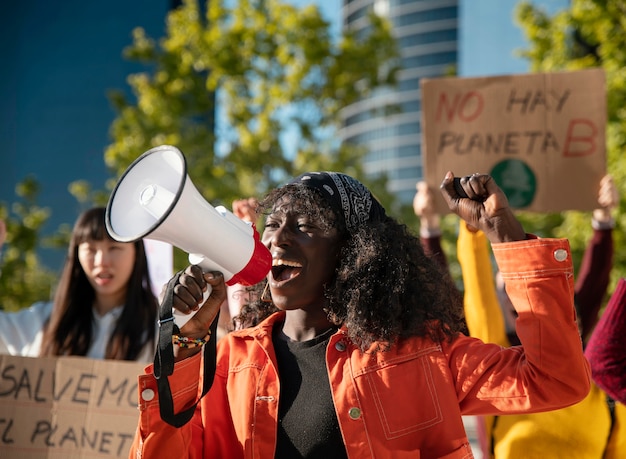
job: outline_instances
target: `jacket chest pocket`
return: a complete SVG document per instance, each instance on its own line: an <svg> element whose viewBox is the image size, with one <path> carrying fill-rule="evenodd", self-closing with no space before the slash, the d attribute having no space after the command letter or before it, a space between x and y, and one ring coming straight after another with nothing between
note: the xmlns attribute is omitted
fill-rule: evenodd
<svg viewBox="0 0 626 459"><path fill-rule="evenodd" d="M382 429L387 439L394 439L433 427L443 421L443 414L435 384L430 360L427 356L424 355L396 363L391 363L375 368L371 368L363 374L360 383L365 394L363 402L366 406L371 417L373 407L377 414Z"/></svg>

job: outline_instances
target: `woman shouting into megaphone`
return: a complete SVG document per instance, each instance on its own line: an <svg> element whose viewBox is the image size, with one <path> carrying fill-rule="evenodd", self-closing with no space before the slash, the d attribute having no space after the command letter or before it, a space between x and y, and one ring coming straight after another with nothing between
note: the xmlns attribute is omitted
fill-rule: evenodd
<svg viewBox="0 0 626 459"><path fill-rule="evenodd" d="M259 206L266 220L261 240L272 254L272 267L266 279L254 287L255 294L236 319L241 329L230 333L216 345L212 331L226 292L222 276L190 266L169 284L166 297L179 312L198 311L171 339L177 354L171 369L157 360L139 380L140 418L130 457L207 458L464 458L473 456L461 416L546 411L579 402L589 391L589 368L583 356L573 308L573 273L569 243L563 239L540 239L526 234L510 208L505 195L490 176L477 174L460 179L463 194L455 187L452 172L446 175L440 189L451 210L487 235L519 317L517 325L522 347L504 348L466 336L460 295L450 279L424 253L417 237L388 214L363 184L348 175L332 172L310 172L269 193ZM213 288L209 299L201 300L207 284Z"/></svg>

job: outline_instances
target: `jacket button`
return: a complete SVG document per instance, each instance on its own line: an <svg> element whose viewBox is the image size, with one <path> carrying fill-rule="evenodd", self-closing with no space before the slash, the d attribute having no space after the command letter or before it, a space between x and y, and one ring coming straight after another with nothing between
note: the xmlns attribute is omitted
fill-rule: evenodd
<svg viewBox="0 0 626 459"><path fill-rule="evenodd" d="M361 416L361 411L360 409L356 407L352 407L349 411L349 417L354 420L359 419Z"/></svg>
<svg viewBox="0 0 626 459"><path fill-rule="evenodd" d="M557 261L561 262L566 260L568 255L567 251L564 249L556 249L554 253L554 257Z"/></svg>
<svg viewBox="0 0 626 459"><path fill-rule="evenodd" d="M342 352L345 351L346 347L345 343L342 341L338 341L335 345L335 349L338 351Z"/></svg>
<svg viewBox="0 0 626 459"><path fill-rule="evenodd" d="M150 401L154 399L155 394L153 390L151 389L145 389L141 392L141 396L142 400L146 401Z"/></svg>

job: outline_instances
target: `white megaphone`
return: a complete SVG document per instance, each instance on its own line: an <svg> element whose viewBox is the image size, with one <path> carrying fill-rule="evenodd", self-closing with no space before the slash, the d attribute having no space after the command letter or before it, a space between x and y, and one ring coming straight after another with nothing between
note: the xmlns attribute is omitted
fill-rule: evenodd
<svg viewBox="0 0 626 459"><path fill-rule="evenodd" d="M189 263L198 265L205 271L221 271L228 285L240 284L252 285L262 280L271 269L271 253L262 243L254 226L241 220L221 205L214 208L200 194L188 177L186 161L181 151L174 146L164 145L149 150L134 161L120 178L109 199L106 210L106 227L112 238L120 242L132 242L144 237L169 243L189 253ZM176 324L181 328L194 314L185 315L174 309L173 313Z"/></svg>

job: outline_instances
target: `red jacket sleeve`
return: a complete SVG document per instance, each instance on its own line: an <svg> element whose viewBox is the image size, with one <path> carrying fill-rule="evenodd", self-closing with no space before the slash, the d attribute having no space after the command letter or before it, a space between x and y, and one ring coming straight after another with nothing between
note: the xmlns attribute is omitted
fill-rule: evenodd
<svg viewBox="0 0 626 459"><path fill-rule="evenodd" d="M448 271L449 268L445 253L444 252L441 245L441 235L435 235L427 237L420 236L420 241L426 255L431 258L437 263L439 267L446 271Z"/></svg>
<svg viewBox="0 0 626 459"><path fill-rule="evenodd" d="M626 404L626 278L621 278L619 283L593 333L585 350L585 354L589 361L592 372L592 377L596 384L617 401Z"/></svg>
<svg viewBox="0 0 626 459"><path fill-rule="evenodd" d="M589 242L585 251L577 276L575 287L575 300L577 311L581 324L581 338L586 342L597 321L598 314L607 292L613 261L613 248L612 229L594 229L593 237Z"/></svg>

